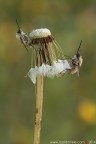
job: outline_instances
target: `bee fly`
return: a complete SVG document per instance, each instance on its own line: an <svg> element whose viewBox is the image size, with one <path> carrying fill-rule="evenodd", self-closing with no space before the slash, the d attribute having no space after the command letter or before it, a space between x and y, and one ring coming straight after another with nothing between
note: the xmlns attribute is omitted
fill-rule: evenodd
<svg viewBox="0 0 96 144"><path fill-rule="evenodd" d="M80 48L82 43L82 39L80 43L80 44L76 53L72 59L71 60L71 68L69 69L68 70L69 73L72 74L77 73L78 77L79 76L80 70L80 68L82 64L83 60L81 55L80 54Z"/></svg>
<svg viewBox="0 0 96 144"><path fill-rule="evenodd" d="M26 49L28 51L27 47L29 46L30 48L31 44L31 40L27 34L22 31L16 19L16 22L18 29L16 33L16 37L19 39Z"/></svg>

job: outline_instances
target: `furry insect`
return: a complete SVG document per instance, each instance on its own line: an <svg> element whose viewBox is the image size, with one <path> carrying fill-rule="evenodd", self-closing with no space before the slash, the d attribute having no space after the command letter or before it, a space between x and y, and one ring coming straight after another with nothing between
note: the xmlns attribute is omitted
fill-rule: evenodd
<svg viewBox="0 0 96 144"><path fill-rule="evenodd" d="M71 69L70 69L67 71L71 74L77 73L78 77L80 73L80 68L82 64L83 60L83 59L80 53L80 48L82 43L82 39L75 55L74 56L71 60Z"/></svg>
<svg viewBox="0 0 96 144"><path fill-rule="evenodd" d="M16 19L16 22L18 29L16 33L16 37L19 39L26 49L28 52L28 47L31 47L31 40L29 36L21 30L21 29Z"/></svg>

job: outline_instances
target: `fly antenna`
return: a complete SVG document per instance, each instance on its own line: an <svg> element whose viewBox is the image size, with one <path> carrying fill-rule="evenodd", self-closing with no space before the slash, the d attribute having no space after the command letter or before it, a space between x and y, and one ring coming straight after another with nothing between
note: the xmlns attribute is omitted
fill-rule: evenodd
<svg viewBox="0 0 96 144"><path fill-rule="evenodd" d="M16 18L16 23L18 27L19 31L20 29L20 27Z"/></svg>
<svg viewBox="0 0 96 144"><path fill-rule="evenodd" d="M77 55L80 51L80 49L82 42L82 41L81 39L77 52Z"/></svg>

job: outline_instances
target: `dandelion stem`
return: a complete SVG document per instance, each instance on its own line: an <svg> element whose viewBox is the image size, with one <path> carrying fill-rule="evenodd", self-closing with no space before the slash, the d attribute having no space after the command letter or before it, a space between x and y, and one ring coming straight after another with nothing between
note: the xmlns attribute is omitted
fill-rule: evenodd
<svg viewBox="0 0 96 144"><path fill-rule="evenodd" d="M40 134L41 128L42 114L43 99L43 76L38 76L37 79L37 85L36 89L37 87L36 94L36 106L35 121L34 136L34 144L40 144Z"/></svg>

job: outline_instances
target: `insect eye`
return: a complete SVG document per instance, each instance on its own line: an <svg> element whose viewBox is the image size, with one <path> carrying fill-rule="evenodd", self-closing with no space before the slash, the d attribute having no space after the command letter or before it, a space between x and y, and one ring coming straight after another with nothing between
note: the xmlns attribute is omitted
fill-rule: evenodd
<svg viewBox="0 0 96 144"><path fill-rule="evenodd" d="M21 34L21 30L20 29L16 32L19 34Z"/></svg>

